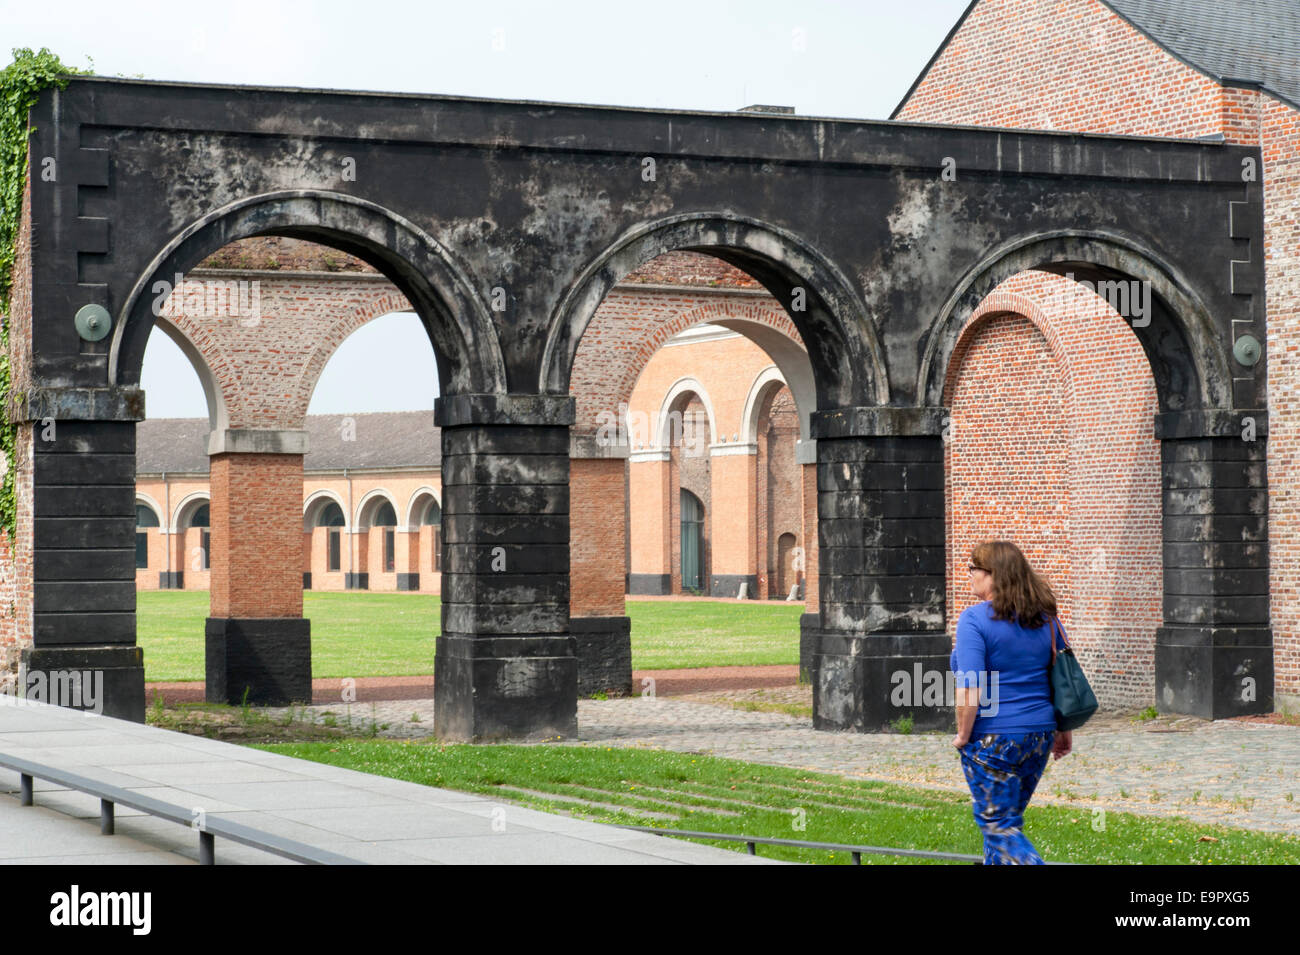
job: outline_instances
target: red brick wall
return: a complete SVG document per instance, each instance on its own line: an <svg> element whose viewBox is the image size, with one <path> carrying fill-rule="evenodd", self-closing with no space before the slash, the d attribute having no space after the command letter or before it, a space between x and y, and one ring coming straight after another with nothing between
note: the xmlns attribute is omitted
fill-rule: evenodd
<svg viewBox="0 0 1300 955"><path fill-rule="evenodd" d="M17 468L15 476L15 495L17 507L17 541L11 540L7 532L0 529L0 692L7 692L17 684L17 673L22 649L32 645L34 625L33 610L34 606L33 533L33 492L31 460L35 430L30 426L19 426L16 439L17 462L9 463Z"/></svg>
<svg viewBox="0 0 1300 955"><path fill-rule="evenodd" d="M232 428L301 429L315 386L327 363L345 339L364 324L386 313L412 310L410 305L391 283L351 274L333 276L281 275L266 272L191 273L185 284L164 303L162 314L198 348L222 396ZM255 284L261 315L186 312L185 301L198 299L188 283L214 283L241 280Z"/></svg>
<svg viewBox="0 0 1300 955"><path fill-rule="evenodd" d="M761 443L765 451L764 472L764 493L759 497L765 507L760 524L763 530L764 543L760 550L760 568L765 568L767 596L785 598L790 584L780 588L780 568L778 543L782 534L793 534L796 546L804 547L802 504L802 472L795 458L795 443L799 434L799 423L793 397L787 388L782 387L773 397L765 428L761 428Z"/></svg>
<svg viewBox="0 0 1300 955"><path fill-rule="evenodd" d="M302 548L302 454L221 454L210 457L211 504L210 508L212 564L210 578L212 616L250 618L296 617L302 615L302 581L299 556Z"/></svg>
<svg viewBox="0 0 1300 955"><path fill-rule="evenodd" d="M1269 384L1269 426L1268 451L1271 620L1274 637L1275 689L1281 704L1300 709L1300 474L1294 464L1300 457L1300 359L1296 343L1300 341L1300 112L1264 94L1253 94L1257 102L1264 163L1266 273L1267 291L1267 360Z"/></svg>
<svg viewBox="0 0 1300 955"><path fill-rule="evenodd" d="M754 290L762 290L761 284L747 273L732 266L716 257L692 252L676 251L662 254L630 273L621 280L621 284L662 284L692 286L740 288Z"/></svg>
<svg viewBox="0 0 1300 955"><path fill-rule="evenodd" d="M571 533L570 566L570 612L572 616L622 616L624 612L626 543L624 536L624 488L626 460L616 459L573 459L570 463L570 511ZM573 528L583 529L575 534Z"/></svg>
<svg viewBox="0 0 1300 955"><path fill-rule="evenodd" d="M629 402L639 376L664 343L678 333L698 324L726 320L743 320L768 326L802 344L798 332L780 305L771 297L740 296L701 292L652 290L621 286L612 290L596 311L583 336L576 353L570 391L576 401L576 431L595 431L603 411L616 413L620 404ZM746 392L741 391L738 400L743 403Z"/></svg>
<svg viewBox="0 0 1300 955"><path fill-rule="evenodd" d="M1223 90L1216 82L1183 65L1097 0L983 0L974 10L894 119L904 121L1123 134L1192 137L1221 130Z"/></svg>
<svg viewBox="0 0 1300 955"><path fill-rule="evenodd" d="M1192 137L1220 132L1231 142L1261 145L1264 158L1268 343L1271 602L1275 645L1276 689L1280 698L1300 703L1300 489L1292 462L1300 451L1300 357L1291 343L1300 332L1300 113L1263 92L1228 89L1175 59L1097 0L982 0L896 115L897 120L1120 134ZM1109 637L1090 651L1110 655L1108 684L1118 697L1140 697L1152 680L1146 633L1158 619L1159 513L1144 495L1133 513L1106 528L1096 523L1097 514L1121 514L1144 484L1160 484L1153 457L1150 421L1136 421L1118 431L1107 428L1110 407L1103 402L1099 419L1070 410L1070 439L1075 461L1108 461L1089 455L1090 442L1108 441L1110 464L1096 464L1098 481L1076 479L1071 507L1074 586L1070 609L1078 628L1113 628ZM1062 363L1071 376L1086 370L1093 395L1119 401L1137 400L1132 373L1107 364L1123 340L1111 335L1081 340L1083 349ZM1037 301L1050 292L1049 280L1019 277L1018 291ZM1050 330L1062 322L1058 310L1048 310L1039 327ZM1106 496L1120 481L1129 491L1118 506ZM1078 615L1084 599L1092 608L1088 624ZM1091 581L1089 594L1076 584ZM959 524L970 517L950 514ZM990 366L980 374L999 376ZM1150 389L1149 371L1141 376Z"/></svg>
<svg viewBox="0 0 1300 955"><path fill-rule="evenodd" d="M1162 559L1159 447L1150 425L1158 403L1149 367L1136 335L1101 298L1060 277L1023 273L1003 283L981 305L962 335L949 367L946 400L951 411L946 442L950 632L962 610L976 601L969 591L967 567L971 547L981 539L1013 539L1054 588L1064 623L1104 705L1146 705L1154 695L1153 655L1156 628L1161 624Z"/></svg>
<svg viewBox="0 0 1300 955"><path fill-rule="evenodd" d="M1068 607L1070 595L1069 529L1065 503L1069 501L1067 407L1060 371L1046 340L1024 316L1003 314L968 324L962 350L953 360L953 382L945 401L951 410L945 458L949 546L948 608L950 632L962 611L977 601L966 584L968 559L974 543L987 539L1008 539L1017 543L1037 570L1046 577L1060 601Z"/></svg>

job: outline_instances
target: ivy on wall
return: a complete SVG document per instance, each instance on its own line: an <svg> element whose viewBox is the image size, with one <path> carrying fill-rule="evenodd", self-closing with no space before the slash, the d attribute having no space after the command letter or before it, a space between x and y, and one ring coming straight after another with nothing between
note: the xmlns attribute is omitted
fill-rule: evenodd
<svg viewBox="0 0 1300 955"><path fill-rule="evenodd" d="M8 409L11 385L9 322L10 300L31 130L28 125L28 113L43 89L52 86L63 89L70 76L90 72L64 66L46 47L35 53L26 47L12 50L13 60L0 74L0 409ZM0 417L0 449L8 465L0 489L0 528L7 530L11 542L15 541L17 517L14 483L18 424L9 420L7 410Z"/></svg>

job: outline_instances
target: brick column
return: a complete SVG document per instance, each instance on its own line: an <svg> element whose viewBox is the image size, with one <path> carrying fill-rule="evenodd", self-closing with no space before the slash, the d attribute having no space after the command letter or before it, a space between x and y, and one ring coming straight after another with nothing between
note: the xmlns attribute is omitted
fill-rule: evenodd
<svg viewBox="0 0 1300 955"><path fill-rule="evenodd" d="M712 555L709 594L715 597L737 597L742 583L748 585L747 592L751 600L757 597L758 580L755 550L756 516L756 486L757 445L752 443L717 444L710 447L711 464L710 473L713 506L711 543Z"/></svg>
<svg viewBox="0 0 1300 955"><path fill-rule="evenodd" d="M1266 450L1267 414L1263 411L1200 411L1157 415L1156 432L1162 443L1164 570L1164 625L1157 630L1155 651L1156 705L1161 712L1188 714L1213 719L1272 712L1274 691L1273 643L1269 607ZM1253 435L1244 422L1252 418Z"/></svg>
<svg viewBox="0 0 1300 955"><path fill-rule="evenodd" d="M359 529L353 526L347 529L344 538L349 551L345 561L350 560L350 563L343 563L345 590L369 590L370 528Z"/></svg>
<svg viewBox="0 0 1300 955"><path fill-rule="evenodd" d="M877 733L899 718L910 715L917 729L950 727L953 713L945 698L922 694L937 678L944 687L951 644L945 630L944 458L937 409L861 408L815 414L813 419L818 461L818 514L821 606L813 666L814 728ZM900 682L906 689L898 706Z"/></svg>
<svg viewBox="0 0 1300 955"><path fill-rule="evenodd" d="M395 553L396 591L418 591L420 587L420 558L419 547L420 525L396 528Z"/></svg>
<svg viewBox="0 0 1300 955"><path fill-rule="evenodd" d="M14 591L20 598L29 593L32 603L18 608L20 616L30 612L30 631L25 620L18 620L19 688L27 697L143 723L145 711L143 655L136 643L134 545L135 523L135 422L144 418L143 393L136 389L34 389L26 395L26 412L19 421L15 483L18 511Z"/></svg>
<svg viewBox="0 0 1300 955"><path fill-rule="evenodd" d="M627 446L602 444L594 436L572 436L570 451L570 629L574 636L578 668L578 694L586 697L598 692L629 696L632 690L630 619L625 613L626 559L625 533Z"/></svg>
<svg viewBox="0 0 1300 955"><path fill-rule="evenodd" d="M629 570L628 593L635 595L663 595L672 593L672 519L677 510L674 506L671 455L669 448L630 452L628 461L629 479L631 553Z"/></svg>
<svg viewBox="0 0 1300 955"><path fill-rule="evenodd" d="M311 655L310 622L302 617L302 519L303 455L307 452L305 431L224 430L210 436L211 615L206 622L206 698L209 702L238 703L245 700L265 706L311 701Z"/></svg>
<svg viewBox="0 0 1300 955"><path fill-rule="evenodd" d="M436 399L435 420L442 429L443 528L445 539L441 634L437 639L435 666L435 733L442 739L460 741L527 736L572 736L576 732L577 662L569 629L569 427L574 420L573 401L567 397L512 395L460 395Z"/></svg>

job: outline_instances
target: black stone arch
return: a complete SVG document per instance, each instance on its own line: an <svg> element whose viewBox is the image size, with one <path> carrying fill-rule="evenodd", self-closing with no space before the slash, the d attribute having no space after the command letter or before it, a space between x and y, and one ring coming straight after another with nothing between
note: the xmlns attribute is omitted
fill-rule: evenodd
<svg viewBox="0 0 1300 955"><path fill-rule="evenodd" d="M1154 251L1130 237L1110 232L1063 230L1023 237L994 250L958 281L927 335L917 383L918 405L942 408L947 369L963 328L984 299L1004 280L1029 269L1090 281L1138 280L1151 283L1151 323L1144 327L1130 326L1143 346L1156 386L1161 412L1206 408L1229 409L1233 408L1230 344L1193 285Z"/></svg>
<svg viewBox="0 0 1300 955"><path fill-rule="evenodd" d="M495 325L464 271L442 245L413 223L375 203L342 194L311 190L297 190L254 195L210 212L181 231L155 256L133 287L114 328L109 355L109 382L113 385L138 385L149 332L153 326L154 283L187 271L209 255L236 240L261 235L280 235L326 245L365 260L391 280L411 303L430 337L444 393L501 393L507 391L505 366Z"/></svg>
<svg viewBox="0 0 1300 955"><path fill-rule="evenodd" d="M538 384L542 393L566 395L579 343L595 311L615 284L633 270L670 251L690 251L717 257L753 276L781 303L797 328L813 366L818 408L823 409L888 403L889 386L884 355L873 324L852 284L827 258L794 234L769 224L720 212L683 214L643 223L629 230L586 265L566 291L550 319ZM805 311L792 310L794 289L803 288Z"/></svg>

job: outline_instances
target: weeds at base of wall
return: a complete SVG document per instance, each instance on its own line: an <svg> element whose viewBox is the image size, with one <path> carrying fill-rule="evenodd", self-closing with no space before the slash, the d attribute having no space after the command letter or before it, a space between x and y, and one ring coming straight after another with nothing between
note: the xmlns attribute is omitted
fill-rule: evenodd
<svg viewBox="0 0 1300 955"><path fill-rule="evenodd" d="M901 735L909 735L913 733L914 727L914 719L911 713L900 717L896 720L889 723L890 728L895 732Z"/></svg>

